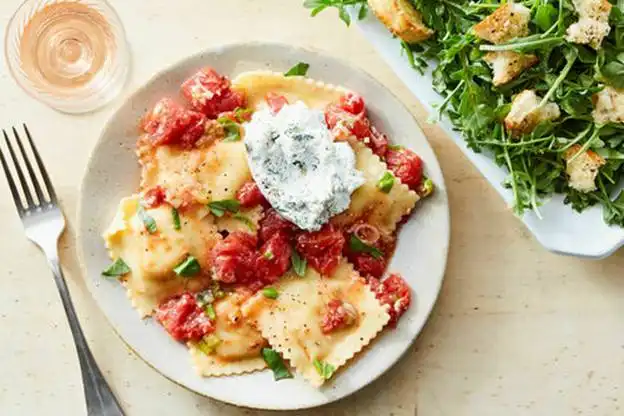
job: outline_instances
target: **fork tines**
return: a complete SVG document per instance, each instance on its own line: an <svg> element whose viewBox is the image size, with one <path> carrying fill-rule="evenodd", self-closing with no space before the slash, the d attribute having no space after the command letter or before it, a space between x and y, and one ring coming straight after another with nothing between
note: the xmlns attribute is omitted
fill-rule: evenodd
<svg viewBox="0 0 624 416"><path fill-rule="evenodd" d="M55 193L47 173L27 127L24 123L23 127L27 140L22 139L15 128L12 128L14 140L10 139L6 131L2 131L7 151L0 147L0 160L13 198L20 215L32 210L51 205L56 205L57 201ZM28 141L29 153L24 145L24 141ZM6 156L8 150L10 157Z"/></svg>

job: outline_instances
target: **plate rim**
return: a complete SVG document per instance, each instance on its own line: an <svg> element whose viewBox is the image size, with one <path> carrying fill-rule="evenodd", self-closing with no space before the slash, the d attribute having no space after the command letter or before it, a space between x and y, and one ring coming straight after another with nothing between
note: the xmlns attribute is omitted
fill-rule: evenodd
<svg viewBox="0 0 624 416"><path fill-rule="evenodd" d="M144 81L130 91L116 105L102 125L97 138L89 153L80 183L78 196L76 215L76 250L81 272L89 292L99 310L112 330L125 346L159 375L192 393L225 403L244 408L270 410L300 410L314 408L342 400L353 395L377 380L397 365L421 335L439 299L447 269L451 238L451 222L448 192L443 171L435 151L414 115L402 100L389 88L363 68L334 55L329 51L316 47L289 44L284 42L264 41L239 41L209 47L183 57L172 63L159 68ZM406 342L403 350L394 361L364 384L339 397L328 398L321 403L289 406L268 406L258 407L213 396L188 386L183 382L160 370L131 345L124 337L105 311L96 295L92 279L88 277L85 248L83 242L82 224L84 219L84 210L83 201L87 179L99 149L105 141L105 135L111 123L129 101L149 88L160 77L187 62L200 59L202 56L226 53L230 50L244 47L265 48L284 48L318 55L321 59L333 61L356 73L362 78L389 93L393 100L410 115L425 145L431 150L442 180L435 185L444 191L444 208L442 212L444 221L444 243L441 265L441 276L436 281L434 298L415 334L410 341Z"/></svg>

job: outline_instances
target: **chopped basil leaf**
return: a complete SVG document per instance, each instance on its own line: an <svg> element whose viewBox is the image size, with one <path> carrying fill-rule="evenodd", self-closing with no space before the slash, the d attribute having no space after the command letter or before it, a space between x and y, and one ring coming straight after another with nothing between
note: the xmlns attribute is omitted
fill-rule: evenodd
<svg viewBox="0 0 624 416"><path fill-rule="evenodd" d="M221 217L227 212L234 213L238 213L240 206L240 201L233 199L229 200L215 201L208 203L208 207L214 216Z"/></svg>
<svg viewBox="0 0 624 416"><path fill-rule="evenodd" d="M204 336L201 341L196 344L197 348L199 348L204 354L209 355L213 354L218 346L222 343L221 339L213 334L209 334L211 335Z"/></svg>
<svg viewBox="0 0 624 416"><path fill-rule="evenodd" d="M145 210L143 206L139 204L137 211L137 214L143 223L145 227L146 230L151 234L156 232L157 230L157 226L155 221Z"/></svg>
<svg viewBox="0 0 624 416"><path fill-rule="evenodd" d="M268 250L262 256L268 260L272 260L274 257L274 253L273 255L272 251Z"/></svg>
<svg viewBox="0 0 624 416"><path fill-rule="evenodd" d="M303 258L300 255L293 247L291 258L291 261L292 267L294 271L298 276L303 277L305 276L307 265L307 261Z"/></svg>
<svg viewBox="0 0 624 416"><path fill-rule="evenodd" d="M387 170L379 180L377 184L378 189L383 192L385 193L389 193L394 185L395 179L394 175L390 172L388 171Z"/></svg>
<svg viewBox="0 0 624 416"><path fill-rule="evenodd" d="M286 366L281 356L277 352L270 348L263 348L261 351L263 357L268 366L273 372L275 381L277 381L282 379L293 378L293 376Z"/></svg>
<svg viewBox="0 0 624 416"><path fill-rule="evenodd" d="M235 117L239 123L242 123L246 121L247 116L254 112L253 111L253 110L249 108L239 107L234 112Z"/></svg>
<svg viewBox="0 0 624 416"><path fill-rule="evenodd" d="M195 259L192 255L188 255L188 256L184 261L174 268L174 272L178 275L184 277L191 277L199 273L201 269L199 264L196 258Z"/></svg>
<svg viewBox="0 0 624 416"><path fill-rule="evenodd" d="M246 216L242 214L238 213L236 213L233 217L233 218L242 222L252 231L255 231L256 228L254 223Z"/></svg>
<svg viewBox="0 0 624 416"><path fill-rule="evenodd" d="M304 76L306 75L310 65L301 61L284 73L284 76Z"/></svg>
<svg viewBox="0 0 624 416"><path fill-rule="evenodd" d="M204 307L204 311L206 315L207 316L212 320L214 321L216 318L216 313L212 304L211 302Z"/></svg>
<svg viewBox="0 0 624 416"><path fill-rule="evenodd" d="M319 374L323 379L327 380L331 378L335 371L335 367L332 365L323 361L316 359L315 359L313 363L314 366Z"/></svg>
<svg viewBox="0 0 624 416"><path fill-rule="evenodd" d="M225 142L235 142L241 140L240 128L239 124L227 117L223 116L218 118L217 121L223 128L225 132L225 136L223 140Z"/></svg>
<svg viewBox="0 0 624 416"><path fill-rule="evenodd" d="M172 217L175 231L176 230L180 230L181 228L181 223L179 214L178 210L174 207L172 207Z"/></svg>
<svg viewBox="0 0 624 416"><path fill-rule="evenodd" d="M272 299L277 299L277 298L279 295L279 293L275 288L271 287L267 287L261 290L264 297Z"/></svg>
<svg viewBox="0 0 624 416"><path fill-rule="evenodd" d="M355 252L363 252L369 254L376 259L380 259L384 256L383 252L377 248L369 245L365 243L356 236L353 233L350 238L349 245L350 249Z"/></svg>
<svg viewBox="0 0 624 416"><path fill-rule="evenodd" d="M116 260L102 271L102 275L109 277L119 277L132 271L126 263L125 263L123 259L119 258Z"/></svg>

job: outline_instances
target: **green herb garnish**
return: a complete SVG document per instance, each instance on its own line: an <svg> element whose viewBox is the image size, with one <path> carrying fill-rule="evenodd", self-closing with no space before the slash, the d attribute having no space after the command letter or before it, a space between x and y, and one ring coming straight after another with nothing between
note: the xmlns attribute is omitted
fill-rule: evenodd
<svg viewBox="0 0 624 416"><path fill-rule="evenodd" d="M178 210L174 207L173 206L171 210L172 216L172 218L175 230L180 230L181 228L181 223L179 214Z"/></svg>
<svg viewBox="0 0 624 416"><path fill-rule="evenodd" d="M335 371L335 367L332 365L321 360L316 359L312 362L315 368L319 374L323 379L327 380L331 378Z"/></svg>
<svg viewBox="0 0 624 416"><path fill-rule="evenodd" d="M217 119L217 121L223 128L225 132L225 137L223 138L223 142L235 142L240 140L241 136L240 125L228 117L222 116Z"/></svg>
<svg viewBox="0 0 624 416"><path fill-rule="evenodd" d="M272 260L274 258L274 254L269 250L267 250L267 251L263 253L263 257L267 259L268 260Z"/></svg>
<svg viewBox="0 0 624 416"><path fill-rule="evenodd" d="M349 241L349 246L352 251L357 252L362 252L370 254L373 258L378 259L382 258L385 255L382 251L375 247L367 244L360 240L356 235L352 234Z"/></svg>
<svg viewBox="0 0 624 416"><path fill-rule="evenodd" d="M234 115L237 121L241 124L245 122L247 118L247 116L254 112L253 111L253 110L249 108L239 107L234 111Z"/></svg>
<svg viewBox="0 0 624 416"><path fill-rule="evenodd" d="M155 221L153 217L152 217L148 214L143 206L139 203L139 205L137 209L137 214L143 223L146 230L151 234L155 233L157 230L157 226Z"/></svg>
<svg viewBox="0 0 624 416"><path fill-rule="evenodd" d="M303 62L299 62L294 66L284 73L284 76L304 76L306 75L309 68L309 64Z"/></svg>
<svg viewBox="0 0 624 416"><path fill-rule="evenodd" d="M222 340L217 336L213 334L211 334L203 337L201 341L196 344L197 348L199 348L205 355L210 355L215 353L217 347L221 344Z"/></svg>
<svg viewBox="0 0 624 416"><path fill-rule="evenodd" d="M307 266L307 261L308 260L304 259L293 247L291 257L291 264L294 271L299 277L304 277L306 272Z"/></svg>
<svg viewBox="0 0 624 416"><path fill-rule="evenodd" d="M131 272L130 267L125 263L123 259L119 258L116 260L102 271L102 275L109 277L119 277Z"/></svg>
<svg viewBox="0 0 624 416"><path fill-rule="evenodd" d="M266 288L262 289L262 293L264 297L272 299L277 299L277 298L279 295L279 293L275 288L271 287L264 287Z"/></svg>
<svg viewBox="0 0 624 416"><path fill-rule="evenodd" d="M213 201L208 203L208 207L214 216L218 217L222 217L227 212L234 213L238 213L240 206L240 202L234 198L229 200Z"/></svg>
<svg viewBox="0 0 624 416"><path fill-rule="evenodd" d="M277 381L282 379L293 378L293 376L286 366L281 356L274 350L270 348L263 348L261 351L262 356L268 366L273 372L275 381Z"/></svg>
<svg viewBox="0 0 624 416"><path fill-rule="evenodd" d="M201 268L199 263L196 258L189 254L186 259L174 268L174 272L178 275L182 277L190 277L194 276L200 272Z"/></svg>
<svg viewBox="0 0 624 416"><path fill-rule="evenodd" d="M385 193L389 193L394 185L395 179L394 175L390 172L388 171L387 170L379 180L377 184L378 189L383 192Z"/></svg>
<svg viewBox="0 0 624 416"><path fill-rule="evenodd" d="M434 186L433 181L429 178L427 177L423 177L422 182L422 183L419 190L418 191L419 196L423 198L428 196L432 194L434 190Z"/></svg>

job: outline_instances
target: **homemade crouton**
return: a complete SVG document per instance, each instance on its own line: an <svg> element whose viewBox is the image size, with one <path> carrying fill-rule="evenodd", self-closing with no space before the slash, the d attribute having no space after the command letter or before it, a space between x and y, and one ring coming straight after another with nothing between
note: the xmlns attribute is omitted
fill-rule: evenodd
<svg viewBox="0 0 624 416"><path fill-rule="evenodd" d="M523 70L527 69L536 64L539 60L535 55L529 54L523 54L512 51L504 51L500 52L490 52L485 55L484 59L493 69L493 84L497 86L505 84L511 81L521 74Z"/></svg>
<svg viewBox="0 0 624 416"><path fill-rule="evenodd" d="M609 17L612 6L607 0L573 0L574 6L579 16L579 21L569 26L566 35L566 39L571 42L581 44L588 44L595 49L599 49L603 39L608 35L611 29L609 23Z"/></svg>
<svg viewBox="0 0 624 416"><path fill-rule="evenodd" d="M593 99L594 105L594 110L592 114L595 121L600 124L613 123L624 123L624 90L619 90L609 86L594 95Z"/></svg>
<svg viewBox="0 0 624 416"><path fill-rule="evenodd" d="M569 178L568 183L570 187L581 192L590 192L596 190L595 180L601 167L606 163L604 159L596 153L591 150L587 150L574 157L583 146L576 144L566 151L564 157L567 161L566 172Z"/></svg>
<svg viewBox="0 0 624 416"><path fill-rule="evenodd" d="M519 136L523 134L530 133L540 122L557 119L560 115L560 111L558 105L554 103L548 103L540 107L541 98L535 94L534 90L524 90L513 99L511 109L504 121L505 126L512 136Z"/></svg>
<svg viewBox="0 0 624 416"><path fill-rule="evenodd" d="M475 35L480 38L495 44L503 43L518 37L522 37L529 34L528 24L530 20L530 10L523 5L511 3L506 3L498 8L491 14L473 28Z"/></svg>
<svg viewBox="0 0 624 416"><path fill-rule="evenodd" d="M421 14L416 10L409 0L368 0L368 4L370 8L381 22L395 35L407 43L415 43L420 42L430 37L434 32L423 23Z"/></svg>

